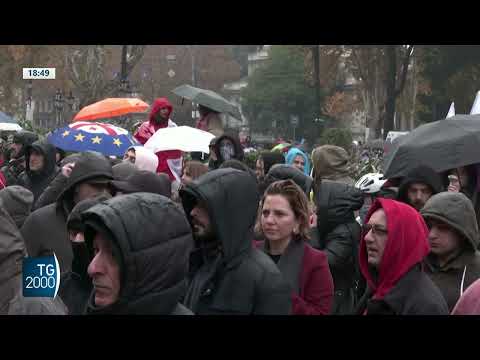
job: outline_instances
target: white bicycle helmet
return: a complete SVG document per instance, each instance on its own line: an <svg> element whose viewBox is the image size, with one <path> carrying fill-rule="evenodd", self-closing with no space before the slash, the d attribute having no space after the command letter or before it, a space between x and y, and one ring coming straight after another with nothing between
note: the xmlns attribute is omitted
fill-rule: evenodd
<svg viewBox="0 0 480 360"><path fill-rule="evenodd" d="M369 173L360 178L355 185L355 187L365 193L372 194L379 192L387 180L384 178L383 174L377 173Z"/></svg>

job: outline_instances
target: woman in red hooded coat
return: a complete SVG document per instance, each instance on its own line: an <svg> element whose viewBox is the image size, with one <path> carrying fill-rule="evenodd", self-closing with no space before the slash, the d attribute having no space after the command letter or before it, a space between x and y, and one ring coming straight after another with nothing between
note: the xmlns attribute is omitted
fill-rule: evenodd
<svg viewBox="0 0 480 360"><path fill-rule="evenodd" d="M361 271L367 282L368 287L357 308L357 313L367 315L448 315L448 307L439 289L422 270L422 262L431 249L427 240L428 229L421 215L411 206L393 200L378 198L372 206L367 216L361 241L359 259Z"/></svg>
<svg viewBox="0 0 480 360"><path fill-rule="evenodd" d="M169 118L174 108L166 98L157 98L153 104L149 116L149 120L141 124L141 125L134 135L135 139L144 145L157 130L168 127L174 127L178 126ZM161 151L157 152L158 162L157 173L165 173L169 176L171 181L181 181L182 159L182 152L177 150L172 150L168 151Z"/></svg>

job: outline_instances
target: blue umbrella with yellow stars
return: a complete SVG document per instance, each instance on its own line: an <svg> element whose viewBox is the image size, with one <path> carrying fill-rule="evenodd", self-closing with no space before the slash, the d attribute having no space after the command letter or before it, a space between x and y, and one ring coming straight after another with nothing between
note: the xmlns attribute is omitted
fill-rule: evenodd
<svg viewBox="0 0 480 360"><path fill-rule="evenodd" d="M54 130L47 138L50 143L59 148L66 151L76 152L95 151L103 154L107 156L123 156L129 147L140 145L127 130L110 124L79 121L65 127Z"/></svg>

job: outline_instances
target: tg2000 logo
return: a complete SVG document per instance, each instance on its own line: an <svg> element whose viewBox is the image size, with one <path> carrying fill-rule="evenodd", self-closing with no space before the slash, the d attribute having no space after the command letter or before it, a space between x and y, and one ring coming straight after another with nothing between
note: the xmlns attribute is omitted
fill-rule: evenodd
<svg viewBox="0 0 480 360"><path fill-rule="evenodd" d="M25 258L23 260L23 297L50 297L55 298L59 289L60 275L60 270L58 261L54 253L52 256L43 257Z"/></svg>

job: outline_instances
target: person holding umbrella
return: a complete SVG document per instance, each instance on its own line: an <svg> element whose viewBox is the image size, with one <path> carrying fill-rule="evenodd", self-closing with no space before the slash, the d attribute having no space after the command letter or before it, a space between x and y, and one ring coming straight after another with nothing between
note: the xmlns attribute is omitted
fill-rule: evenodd
<svg viewBox="0 0 480 360"><path fill-rule="evenodd" d="M142 124L134 134L134 138L143 145L144 145L157 130L168 127L175 127L177 126L170 118L173 108L172 104L165 98L159 98L155 100L147 121L142 123ZM168 151L161 151L157 152L158 162L157 173L165 173L169 176L171 181L181 181L182 153L178 150L170 150Z"/></svg>
<svg viewBox="0 0 480 360"><path fill-rule="evenodd" d="M200 114L200 117L197 122L196 126L198 129L206 131L211 133L218 137L222 135L224 131L222 121L218 112L205 106L200 104L198 107L198 110Z"/></svg>

